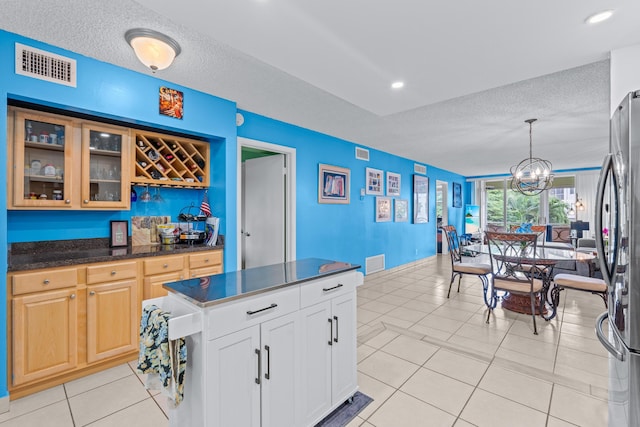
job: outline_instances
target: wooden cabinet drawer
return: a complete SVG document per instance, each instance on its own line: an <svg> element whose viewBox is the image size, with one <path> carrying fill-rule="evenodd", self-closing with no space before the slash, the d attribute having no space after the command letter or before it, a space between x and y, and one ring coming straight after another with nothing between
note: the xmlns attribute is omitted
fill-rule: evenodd
<svg viewBox="0 0 640 427"><path fill-rule="evenodd" d="M301 307L307 307L353 291L357 280L357 273L353 271L346 273L328 277L324 279L301 284Z"/></svg>
<svg viewBox="0 0 640 427"><path fill-rule="evenodd" d="M176 255L178 256L160 257L152 257L144 260L144 272L145 276L159 274L181 270L185 268L185 260L183 255Z"/></svg>
<svg viewBox="0 0 640 427"><path fill-rule="evenodd" d="M197 268L208 267L222 264L222 251L213 251L189 255L189 268L192 269Z"/></svg>
<svg viewBox="0 0 640 427"><path fill-rule="evenodd" d="M144 279L143 288L143 299L150 299L165 296L169 293L163 286L164 283L179 281L185 279L183 272L179 271L180 272L173 272L166 274L147 277Z"/></svg>
<svg viewBox="0 0 640 427"><path fill-rule="evenodd" d="M223 269L221 265L214 266L194 269L191 269L189 275L190 278L196 278L209 276L219 274L223 272Z"/></svg>
<svg viewBox="0 0 640 427"><path fill-rule="evenodd" d="M88 266L86 270L87 278L87 284L103 283L103 282L135 278L137 274L137 264L135 261L132 262L113 263L101 265Z"/></svg>
<svg viewBox="0 0 640 427"><path fill-rule="evenodd" d="M76 267L67 269L53 270L41 270L28 273L15 274L12 279L12 291L13 295L17 295L63 288L70 287L74 287L78 284L77 271Z"/></svg>
<svg viewBox="0 0 640 427"><path fill-rule="evenodd" d="M253 297L249 297L212 307L208 310L206 323L207 339L213 339L266 321L298 310L300 299L299 287L295 285L290 287Z"/></svg>

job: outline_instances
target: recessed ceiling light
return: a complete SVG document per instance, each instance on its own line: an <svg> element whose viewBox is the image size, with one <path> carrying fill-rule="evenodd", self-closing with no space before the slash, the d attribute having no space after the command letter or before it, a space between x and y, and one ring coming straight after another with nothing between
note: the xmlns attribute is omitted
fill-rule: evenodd
<svg viewBox="0 0 640 427"><path fill-rule="evenodd" d="M612 16L614 11L612 10L607 10L594 14L587 18L585 22L589 24L593 24L598 23L604 21L608 19Z"/></svg>
<svg viewBox="0 0 640 427"><path fill-rule="evenodd" d="M399 89L403 87L404 87L404 82L400 81L398 81L393 83L392 82L391 87L394 89Z"/></svg>

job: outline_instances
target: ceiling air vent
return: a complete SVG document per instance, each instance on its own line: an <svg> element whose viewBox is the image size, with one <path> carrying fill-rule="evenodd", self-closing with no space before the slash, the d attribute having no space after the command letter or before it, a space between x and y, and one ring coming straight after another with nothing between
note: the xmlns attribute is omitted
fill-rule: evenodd
<svg viewBox="0 0 640 427"><path fill-rule="evenodd" d="M355 155L356 159L365 161L369 161L369 150L359 147L355 147Z"/></svg>
<svg viewBox="0 0 640 427"><path fill-rule="evenodd" d="M16 60L15 61L15 70L16 74L27 76L72 87L76 87L76 61L72 59L41 50L28 46L16 42L15 47Z"/></svg>
<svg viewBox="0 0 640 427"><path fill-rule="evenodd" d="M426 175L427 173L427 167L423 165L418 164L414 164L414 173Z"/></svg>

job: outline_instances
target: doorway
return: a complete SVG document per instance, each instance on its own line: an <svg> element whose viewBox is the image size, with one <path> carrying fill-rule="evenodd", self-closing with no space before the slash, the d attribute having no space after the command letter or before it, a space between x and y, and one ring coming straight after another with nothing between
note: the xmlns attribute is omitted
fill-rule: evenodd
<svg viewBox="0 0 640 427"><path fill-rule="evenodd" d="M436 180L436 212L437 226L436 230L437 254L448 254L448 248L446 236L441 233L440 226L448 224L448 212L447 208L448 202L448 183L445 181Z"/></svg>
<svg viewBox="0 0 640 427"><path fill-rule="evenodd" d="M243 269L295 260L295 149L246 138L238 138L238 222L240 226L238 240L238 266Z"/></svg>

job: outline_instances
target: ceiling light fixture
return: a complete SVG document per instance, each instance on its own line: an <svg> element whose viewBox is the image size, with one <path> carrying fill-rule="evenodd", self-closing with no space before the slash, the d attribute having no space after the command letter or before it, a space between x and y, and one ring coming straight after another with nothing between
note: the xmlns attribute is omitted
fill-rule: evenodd
<svg viewBox="0 0 640 427"><path fill-rule="evenodd" d="M138 58L145 66L150 68L153 72L164 69L170 66L175 58L181 53L181 49L178 43L171 38L163 34L153 30L140 28L129 29L125 34L125 39L134 50Z"/></svg>
<svg viewBox="0 0 640 427"><path fill-rule="evenodd" d="M529 196L537 195L550 188L553 181L552 165L549 161L532 157L532 123L538 119L533 118L524 121L529 124L529 157L522 160L519 164L512 166L510 171L512 176L511 185L511 189L519 192L524 195Z"/></svg>
<svg viewBox="0 0 640 427"><path fill-rule="evenodd" d="M399 89L403 87L404 87L404 82L400 81L398 81L393 83L392 83L391 87L394 89Z"/></svg>
<svg viewBox="0 0 640 427"><path fill-rule="evenodd" d="M588 17L585 21L586 23L591 24L595 24L604 21L608 19L612 16L614 11L612 10L608 10L600 12L599 12Z"/></svg>

